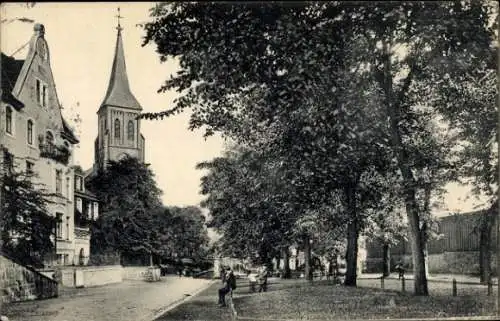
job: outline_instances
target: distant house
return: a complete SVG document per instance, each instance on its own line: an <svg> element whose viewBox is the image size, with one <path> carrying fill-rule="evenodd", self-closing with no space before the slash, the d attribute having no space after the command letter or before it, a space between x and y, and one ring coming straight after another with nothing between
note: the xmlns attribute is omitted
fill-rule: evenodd
<svg viewBox="0 0 500 321"><path fill-rule="evenodd" d="M73 263L76 265L85 265L87 264L90 252L90 224L98 218L99 212L99 201L95 194L85 189L84 178L85 174L80 166L76 166L74 170L75 175L74 180L75 184L74 189L74 225L75 251Z"/></svg>

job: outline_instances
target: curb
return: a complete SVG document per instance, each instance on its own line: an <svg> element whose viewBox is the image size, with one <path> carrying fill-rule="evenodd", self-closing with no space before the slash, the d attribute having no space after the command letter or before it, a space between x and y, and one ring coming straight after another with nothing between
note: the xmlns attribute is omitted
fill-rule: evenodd
<svg viewBox="0 0 500 321"><path fill-rule="evenodd" d="M167 312L188 301L195 297L200 293L208 288L217 282L216 280L213 280L209 282L204 286L195 291L194 293L187 297L182 298L173 302L165 307L160 309L156 312L143 320L146 321L153 321L160 317Z"/></svg>

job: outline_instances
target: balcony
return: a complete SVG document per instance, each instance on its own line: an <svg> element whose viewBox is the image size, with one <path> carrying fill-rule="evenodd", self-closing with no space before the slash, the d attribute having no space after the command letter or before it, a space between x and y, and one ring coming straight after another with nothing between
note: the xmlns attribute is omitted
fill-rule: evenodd
<svg viewBox="0 0 500 321"><path fill-rule="evenodd" d="M80 239L89 240L90 238L90 230L89 228L79 227L75 226L74 231L75 237L76 239Z"/></svg>
<svg viewBox="0 0 500 321"><path fill-rule="evenodd" d="M66 146L62 145L56 145L52 143L44 141L43 137L39 137L39 143L40 157L44 158L48 158L53 160L64 165L68 165L71 154L70 150Z"/></svg>

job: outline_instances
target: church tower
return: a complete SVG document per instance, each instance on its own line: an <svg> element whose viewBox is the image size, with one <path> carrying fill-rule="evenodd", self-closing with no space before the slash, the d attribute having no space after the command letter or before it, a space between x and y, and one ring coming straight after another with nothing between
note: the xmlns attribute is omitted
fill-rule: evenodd
<svg viewBox="0 0 500 321"><path fill-rule="evenodd" d="M140 120L136 117L140 115L142 108L130 89L126 68L122 37L122 28L118 20L117 33L117 37L112 67L107 91L98 111L98 136L95 141L95 169L103 169L109 160L116 161L128 155L139 159L139 161L144 162L144 155L145 140L140 131ZM121 17L118 10L118 19Z"/></svg>

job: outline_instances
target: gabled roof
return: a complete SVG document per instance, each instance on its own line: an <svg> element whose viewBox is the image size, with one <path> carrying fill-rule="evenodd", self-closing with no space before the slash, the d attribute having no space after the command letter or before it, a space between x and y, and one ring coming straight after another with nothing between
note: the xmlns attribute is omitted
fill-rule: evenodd
<svg viewBox="0 0 500 321"><path fill-rule="evenodd" d="M61 116L63 126L63 130L61 132L61 136L65 138L73 144L77 144L79 143L79 139L76 136L73 131L70 127L65 119Z"/></svg>
<svg viewBox="0 0 500 321"><path fill-rule="evenodd" d="M18 77L24 63L24 60L17 60L2 53L1 54L1 100L12 105L15 109L19 110L24 107L24 104L15 97L12 93Z"/></svg>
<svg viewBox="0 0 500 321"><path fill-rule="evenodd" d="M95 201L99 201L99 200L95 194L90 191L86 190L84 191L80 191L75 189L74 194L83 198L90 199Z"/></svg>
<svg viewBox="0 0 500 321"><path fill-rule="evenodd" d="M142 110L142 108L130 89L126 68L122 37L121 36L122 27L118 27L117 39L116 43L115 52L108 88L104 99L101 106L107 105L138 110Z"/></svg>

